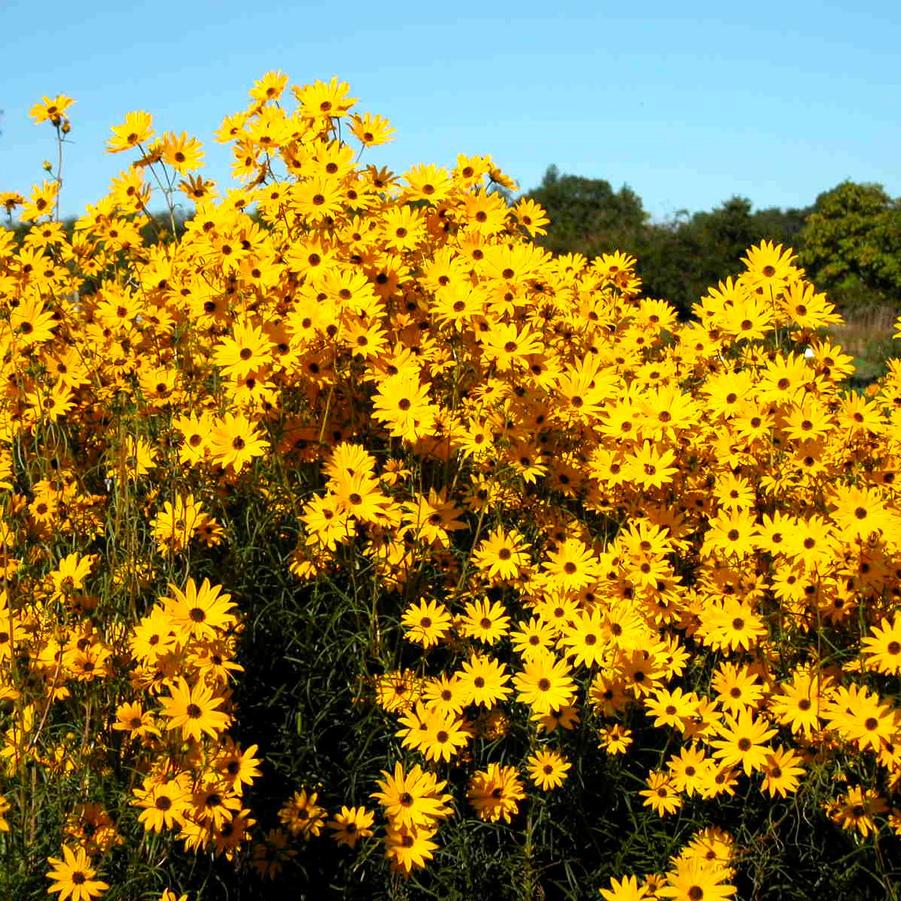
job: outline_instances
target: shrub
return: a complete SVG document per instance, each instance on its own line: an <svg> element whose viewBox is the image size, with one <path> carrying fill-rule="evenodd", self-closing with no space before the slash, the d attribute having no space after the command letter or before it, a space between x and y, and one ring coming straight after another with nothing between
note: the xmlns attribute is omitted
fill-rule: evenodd
<svg viewBox="0 0 901 901"><path fill-rule="evenodd" d="M25 198L2 197L32 225L22 240L0 231L2 562L0 653L3 889L7 896L60 898L294 897L501 897L720 898L889 897L897 883L901 642L898 466L901 369L895 362L866 396L845 390L851 359L823 335L840 318L780 245L750 248L741 274L709 290L684 324L668 302L643 298L631 256L552 256L532 243L547 223L537 203L507 200L512 183L487 157L459 157L453 170L417 165L401 176L357 162L358 153L391 136L385 119L356 113L348 86L336 79L292 89L297 104L282 104L287 77L270 72L253 87L250 108L225 120L217 138L233 146L239 187L223 191L197 174L203 148L188 135L154 135L150 115L130 112L108 148L136 156L108 194L76 221L71 239L53 219L59 173ZM183 230L151 241L140 230L153 194L148 178L197 202ZM34 110L65 142L69 98L47 98Z"/></svg>

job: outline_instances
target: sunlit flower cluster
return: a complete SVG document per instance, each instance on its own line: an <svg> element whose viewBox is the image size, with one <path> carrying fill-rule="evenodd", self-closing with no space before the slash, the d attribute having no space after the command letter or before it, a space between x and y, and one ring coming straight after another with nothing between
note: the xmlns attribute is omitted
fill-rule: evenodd
<svg viewBox="0 0 901 901"><path fill-rule="evenodd" d="M666 899L678 899L682 901L701 901L705 899L724 901L735 896L736 890L731 881L735 872L733 862L736 852L734 840L730 834L719 829L711 828L696 833L685 847L669 861L670 868L665 874L651 873L640 880L634 876L627 876L621 879L613 878L609 886L600 888L600 896L606 901L654 901Z"/></svg>
<svg viewBox="0 0 901 901"><path fill-rule="evenodd" d="M225 189L202 177L203 147L188 134L156 133L149 113L133 111L114 129L107 150L134 158L68 234L53 218L60 178L0 199L31 225L23 241L0 229L0 577L0 790L35 767L54 775L127 768L139 776L126 789L144 832L170 835L190 852L249 857L262 877L276 878L307 843L329 837L351 851L378 833L392 870L408 875L435 857L443 821L457 815L513 826L532 796L568 788L578 753L629 757L638 741L666 749L635 799L664 818L695 797L715 804L750 783L771 799L794 795L811 773L844 773L845 782L823 806L823 817L865 838L885 829L901 834L901 604L901 365L864 395L844 387L853 362L825 333L840 317L784 248L765 242L748 250L742 274L711 288L684 323L667 301L644 297L633 257L552 255L536 244L548 221L538 204L508 195L517 186L486 156L460 156L452 169L420 164L400 175L359 161L361 152L392 137L386 119L356 112L349 86L337 79L288 89L288 77L272 71L253 86L249 108L224 120L216 139L231 147L237 187ZM232 697L243 625L240 603L215 576L216 553L231 540L226 524L236 490L253 493L298 539L285 566L301 584L347 579L371 611L374 657L391 641L406 662L373 678L364 698L398 751L372 788L382 816L312 780L284 801L277 823L257 823L250 798L264 762L229 734L241 714ZM85 777L48 873L59 898L90 899L107 889L97 870L126 840ZM733 841L725 832L700 832L663 875L613 879L605 898L732 898ZM195 205L180 234L142 232L150 204L172 201L177 191ZM36 105L33 116L68 134L70 99L61 95ZM518 730L529 746L517 759L503 752L505 737ZM12 792L0 799L0 831L17 816Z"/></svg>

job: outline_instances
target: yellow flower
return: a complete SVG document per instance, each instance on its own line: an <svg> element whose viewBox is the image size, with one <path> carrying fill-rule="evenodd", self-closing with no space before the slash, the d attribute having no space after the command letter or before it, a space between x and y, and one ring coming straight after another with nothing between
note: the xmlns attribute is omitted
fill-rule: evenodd
<svg viewBox="0 0 901 901"><path fill-rule="evenodd" d="M300 89L296 87L292 89L301 105L301 115L313 119L331 119L346 116L351 107L356 103L356 98L349 97L350 86L346 82L340 81L335 76L328 82L317 81Z"/></svg>
<svg viewBox="0 0 901 901"><path fill-rule="evenodd" d="M414 868L423 868L427 861L433 858L433 852L439 847L431 840L435 834L434 828L399 827L389 824L385 838L386 856L390 862L393 871L409 876Z"/></svg>
<svg viewBox="0 0 901 901"><path fill-rule="evenodd" d="M242 414L227 413L221 419L213 421L209 447L212 462L226 468L230 468L237 474L252 460L265 454L269 444L259 433L253 423Z"/></svg>
<svg viewBox="0 0 901 901"><path fill-rule="evenodd" d="M451 810L447 803L452 797L444 792L448 782L440 780L431 773L422 770L417 763L408 772L399 761L395 766L393 773L382 771L383 779L376 782L380 790L372 795L381 804L394 829L432 829L436 823L450 814Z"/></svg>
<svg viewBox="0 0 901 901"><path fill-rule="evenodd" d="M409 640L418 642L427 648L436 644L448 634L452 623L452 619L444 604L434 600L423 599L416 604L412 605L406 609L401 620Z"/></svg>
<svg viewBox="0 0 901 901"><path fill-rule="evenodd" d="M213 690L200 683L191 687L184 678L179 678L170 690L170 695L160 698L164 713L168 720L167 730L181 729L183 739L200 741L204 733L215 741L228 726L231 720L230 715L218 709L225 703L225 697L215 696Z"/></svg>
<svg viewBox="0 0 901 901"><path fill-rule="evenodd" d="M49 858L51 869L47 876L53 883L48 889L48 893L59 893L59 901L91 901L105 892L110 887L106 882L94 878L96 874L84 849L79 847L73 849L63 844L62 849L63 859Z"/></svg>
<svg viewBox="0 0 901 901"><path fill-rule="evenodd" d="M572 680L570 670L564 661L559 660L550 652L537 654L525 662L523 670L514 677L514 684L517 690L517 700L529 705L535 713L545 714L571 704L575 696L575 684Z"/></svg>
<svg viewBox="0 0 901 901"><path fill-rule="evenodd" d="M676 789L672 776L663 772L655 771L650 773L646 782L648 788L639 792L645 799L644 805L652 808L660 817L673 813L682 806L683 801Z"/></svg>
<svg viewBox="0 0 901 901"><path fill-rule="evenodd" d="M714 750L714 755L721 764L726 766L741 765L747 775L762 768L772 750L765 742L776 734L776 729L767 728L766 721L758 717L749 709L745 707L736 717L725 715L718 727L718 734L722 737L710 743Z"/></svg>
<svg viewBox="0 0 901 901"><path fill-rule="evenodd" d="M490 645L496 644L508 631L510 619L504 606L498 602L493 602L487 599L467 603L463 616L459 618L458 627L462 635L474 638Z"/></svg>
<svg viewBox="0 0 901 901"><path fill-rule="evenodd" d="M734 896L737 889L726 881L729 877L728 872L716 861L709 861L705 859L687 858L677 860L675 868L667 874L667 885L658 890L658 897L675 899L679 901L697 901L701 899L708 901L723 901Z"/></svg>
<svg viewBox="0 0 901 901"><path fill-rule="evenodd" d="M351 119L351 131L365 146L376 146L384 144L393 139L394 130L387 119L380 116L367 113L362 115L354 114Z"/></svg>
<svg viewBox="0 0 901 901"><path fill-rule="evenodd" d="M518 812L518 802L525 797L525 792L514 767L492 763L484 770L476 771L470 779L467 791L467 798L481 819L489 822L508 821Z"/></svg>
<svg viewBox="0 0 901 901"><path fill-rule="evenodd" d="M559 752L547 750L539 750L530 755L526 762L530 778L536 786L546 791L561 786L565 780L571 765Z"/></svg>
<svg viewBox="0 0 901 901"><path fill-rule="evenodd" d="M279 810L279 819L294 836L301 836L306 840L319 835L324 825L327 813L325 809L317 804L318 792L309 792L304 788L294 794L290 800Z"/></svg>
<svg viewBox="0 0 901 901"><path fill-rule="evenodd" d="M599 892L604 901L644 901L649 898L647 890L644 886L639 886L636 876L626 876L621 879L611 878L610 888L601 888Z"/></svg>
<svg viewBox="0 0 901 901"><path fill-rule="evenodd" d="M66 111L75 103L74 99L63 94L59 94L54 97L43 96L41 102L32 105L29 113L36 124L49 120L53 125L58 126L64 119Z"/></svg>
<svg viewBox="0 0 901 901"><path fill-rule="evenodd" d="M189 578L183 591L171 583L169 589L173 597L164 598L164 609L173 628L179 631L184 638L214 639L236 622L235 604L231 602L231 594L221 594L221 586L212 585L206 577L198 588L193 578Z"/></svg>
<svg viewBox="0 0 901 901"><path fill-rule="evenodd" d="M190 137L184 132L180 135L171 132L167 132L161 136L157 146L162 161L173 167L179 174L185 174L191 170L202 166L204 155L201 144L196 138Z"/></svg>
<svg viewBox="0 0 901 901"><path fill-rule="evenodd" d="M145 143L153 136L152 115L144 111L134 111L126 114L123 124L112 127L113 137L107 142L107 150L111 153L121 152L136 147L141 143Z"/></svg>
<svg viewBox="0 0 901 901"><path fill-rule="evenodd" d="M342 805L340 812L336 813L329 822L328 826L332 831L332 838L337 844L354 848L361 839L371 837L373 833L372 827L374 820L374 813L363 807L349 807Z"/></svg>

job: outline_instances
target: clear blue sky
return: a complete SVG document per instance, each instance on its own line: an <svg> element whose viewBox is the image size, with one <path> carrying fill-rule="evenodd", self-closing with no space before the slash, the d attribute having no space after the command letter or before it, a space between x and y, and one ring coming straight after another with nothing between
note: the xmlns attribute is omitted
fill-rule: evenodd
<svg viewBox="0 0 901 901"><path fill-rule="evenodd" d="M368 158L399 171L418 161L452 165L457 153L487 153L525 188L538 184L547 166L632 187L655 217L712 207L735 194L749 197L757 207L804 205L845 178L882 183L895 196L901 194L901 4L888 2L614 3L605 0L466 3L280 2L276 0L193 2L0 0L0 34L4 35L0 98L4 113L0 143L0 190L26 190L43 176L39 164L54 154L52 128L31 124L27 109L45 93L74 96L72 145L67 148L62 213L72 215L103 194L125 161L102 150L110 130L130 109L150 110L158 130L188 131L204 141L208 176L228 180L228 153L211 139L223 116L244 107L252 82L269 69L280 69L300 84L337 75L350 82L360 110L386 115L398 130L394 141Z"/></svg>

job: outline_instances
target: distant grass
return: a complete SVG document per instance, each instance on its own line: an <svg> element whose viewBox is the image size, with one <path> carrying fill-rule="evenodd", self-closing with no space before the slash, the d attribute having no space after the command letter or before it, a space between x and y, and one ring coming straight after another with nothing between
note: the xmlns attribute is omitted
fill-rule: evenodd
<svg viewBox="0 0 901 901"><path fill-rule="evenodd" d="M845 324L830 329L830 337L844 348L845 352L854 357L855 374L851 382L858 385L867 385L881 377L887 371L887 361L901 352L901 341L893 340L894 324L899 311L893 306L880 306L875 308L857 313L847 314Z"/></svg>

